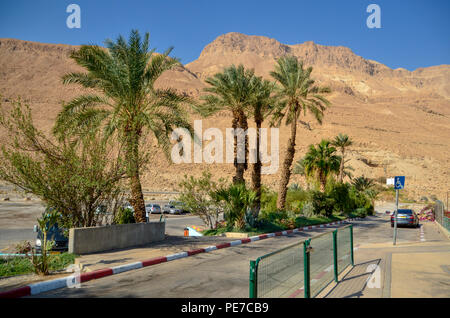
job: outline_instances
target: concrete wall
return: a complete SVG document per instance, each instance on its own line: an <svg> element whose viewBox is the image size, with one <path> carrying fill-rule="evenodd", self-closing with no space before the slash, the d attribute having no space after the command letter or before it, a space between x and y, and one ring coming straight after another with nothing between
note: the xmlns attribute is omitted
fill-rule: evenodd
<svg viewBox="0 0 450 318"><path fill-rule="evenodd" d="M142 245L153 242L165 239L165 222L151 222L149 223L141 223L117 225L83 228L72 228L69 232L69 253L79 254L85 254Z"/></svg>

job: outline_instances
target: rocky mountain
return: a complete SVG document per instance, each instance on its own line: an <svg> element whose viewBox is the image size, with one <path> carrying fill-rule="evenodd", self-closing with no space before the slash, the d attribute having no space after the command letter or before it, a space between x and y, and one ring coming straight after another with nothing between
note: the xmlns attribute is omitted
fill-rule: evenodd
<svg viewBox="0 0 450 318"><path fill-rule="evenodd" d="M292 45L286 45L264 36L250 36L238 33L229 33L220 36L205 47L197 60L166 73L157 83L160 87L169 86L197 98L206 86L204 79L232 64L241 64L254 69L256 74L268 78L277 58L286 55L293 55L304 61L304 65L313 67L312 77L322 85L330 86L333 90L329 97L333 105L326 111L323 125L319 125L306 116L302 120L308 124L301 127L297 139L297 159L303 156L309 144L318 142L323 138L331 138L340 133L346 133L355 141L348 158L356 176L363 175L375 178L402 175L407 176L407 195L416 199L434 194L441 198L445 197L450 178L450 65L442 65L418 69L412 72L404 69L392 69L380 63L358 56L348 48L321 45L311 42ZM60 77L69 72L81 70L68 56L76 46L37 43L12 39L0 39L0 92L3 102L7 103L19 96L31 105L37 125L47 131L50 129L63 101L67 101L81 93L82 89L74 85L66 86L61 83ZM180 179L186 171L197 176L205 169L211 169L216 177L232 175L233 167L228 164L171 164L161 155L156 155L152 165L145 174L146 188L154 190L176 190ZM231 127L231 120L228 114L222 113L203 121L203 128L216 127L225 131L225 127ZM280 163L283 158L288 136L288 128L280 127ZM265 175L262 182L271 187L276 187L279 175ZM292 182L305 183L301 176L294 176Z"/></svg>

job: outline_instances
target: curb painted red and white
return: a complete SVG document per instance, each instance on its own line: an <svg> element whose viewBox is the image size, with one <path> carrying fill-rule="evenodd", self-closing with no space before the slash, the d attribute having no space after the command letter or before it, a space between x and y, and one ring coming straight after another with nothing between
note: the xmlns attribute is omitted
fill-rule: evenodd
<svg viewBox="0 0 450 318"><path fill-rule="evenodd" d="M163 263L190 256L202 253L207 253L212 251L248 243L273 237L286 235L316 228L322 228L334 225L342 224L354 220L358 220L359 218L323 224L310 226L255 236L217 245L169 255L160 257L153 258L148 260L131 263L80 274L81 275L72 275L61 278L32 284L4 292L0 292L0 298L14 298L37 295L44 292L67 287L71 287L92 280L120 273L145 267Z"/></svg>

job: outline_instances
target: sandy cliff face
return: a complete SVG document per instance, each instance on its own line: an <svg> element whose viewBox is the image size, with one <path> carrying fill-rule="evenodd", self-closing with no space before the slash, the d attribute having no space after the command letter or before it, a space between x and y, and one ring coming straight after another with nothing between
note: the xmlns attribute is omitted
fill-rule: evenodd
<svg viewBox="0 0 450 318"><path fill-rule="evenodd" d="M303 120L308 122L312 130L301 125L297 140L296 160L303 156L309 144L318 142L323 138L331 138L340 133L346 133L354 139L355 145L349 155L349 164L355 168L355 174L371 177L406 175L408 196L415 198L435 194L444 199L450 179L450 64L418 69L412 72L402 69L394 70L378 62L365 59L353 53L349 48L324 46L309 42L293 45L287 45L266 37L229 33L221 36L205 47L197 60L164 74L157 84L162 87L173 87L194 97L198 97L206 85L203 80L231 64L243 64L247 67L255 69L255 73L268 78L277 58L286 55L294 55L303 60L305 65L314 67L312 75L320 84L330 86L334 92L329 97L333 106L326 111L323 125L319 125L306 116ZM30 103L38 126L48 131L51 127L63 101L67 101L81 93L82 89L74 85L67 86L61 85L61 76L69 72L81 70L68 56L75 46L46 44L9 39L0 39L0 93L6 103L18 96ZM203 169L211 169L216 177L231 177L234 168L228 164L194 164L172 165L161 155L157 155L145 175L146 188L156 190L175 190L184 173L199 175ZM213 126L224 130L231 125L231 119L226 112L203 121L203 130ZM288 128L280 127L280 162L282 162L288 137ZM276 187L279 175L264 176L263 182L269 186ZM304 184L304 179L294 175L293 182Z"/></svg>

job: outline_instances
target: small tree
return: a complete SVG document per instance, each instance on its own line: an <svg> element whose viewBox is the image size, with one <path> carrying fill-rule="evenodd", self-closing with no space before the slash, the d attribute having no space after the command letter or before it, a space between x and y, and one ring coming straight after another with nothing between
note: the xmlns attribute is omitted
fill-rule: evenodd
<svg viewBox="0 0 450 318"><path fill-rule="evenodd" d="M193 214L199 216L207 227L211 229L216 229L219 216L221 211L218 207L215 197L215 191L223 184L223 180L221 180L217 183L211 180L211 173L207 172L203 172L202 177L198 178L184 176L184 180L180 183L181 193L178 200L182 202L185 208Z"/></svg>
<svg viewBox="0 0 450 318"><path fill-rule="evenodd" d="M40 230L42 234L41 247L41 256L35 254L35 249L31 247L31 261L35 270L35 273L41 275L48 275L49 271L49 256L48 254L51 249L54 242L48 241L47 236L49 230L58 222L59 214L57 211L52 211L50 212L44 212L41 218L37 219Z"/></svg>
<svg viewBox="0 0 450 318"><path fill-rule="evenodd" d="M246 188L245 184L240 183L236 184L233 184L228 187L219 189L215 194L216 199L221 202L225 203L225 214L224 216L228 226L234 226L239 229L244 229L246 224L246 215L253 205L256 198L256 192L250 190Z"/></svg>
<svg viewBox="0 0 450 318"><path fill-rule="evenodd" d="M23 105L19 99L7 113L0 103L0 125L9 137L5 143L1 145L0 158L0 178L28 192L36 195L48 205L61 213L63 227L87 227L96 225L96 209L100 205L108 201L120 191L120 183L126 174L123 168L120 151L113 152L108 143L100 141L94 134L86 135L78 144L67 138L54 142L34 127L29 106Z"/></svg>

